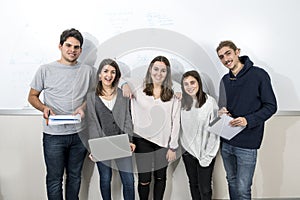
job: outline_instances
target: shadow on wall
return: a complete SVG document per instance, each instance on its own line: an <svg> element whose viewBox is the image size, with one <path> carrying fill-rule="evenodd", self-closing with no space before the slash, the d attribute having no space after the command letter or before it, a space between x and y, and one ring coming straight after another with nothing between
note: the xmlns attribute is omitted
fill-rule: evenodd
<svg viewBox="0 0 300 200"><path fill-rule="evenodd" d="M96 48L100 45L99 44L98 40L94 36L89 33L83 33L84 40L82 48L82 52L78 60L79 60L79 62L95 67L95 64L97 59L97 55L98 49Z"/></svg>
<svg viewBox="0 0 300 200"><path fill-rule="evenodd" d="M256 56L254 52L250 52L251 54L250 60L251 58L254 63L254 66L257 66L262 68L266 71L267 71L271 79L272 84L275 95L276 95L278 107L278 111L299 111L300 109L300 98L298 90L298 85L295 85L295 84L292 79L284 75L280 74L273 70L272 66L269 66L269 64L259 59L259 56Z"/></svg>
<svg viewBox="0 0 300 200"><path fill-rule="evenodd" d="M290 78L276 73L272 71L270 71L271 80L273 85L273 87L277 100L278 105L279 107L278 111L299 111L300 109L300 97L297 95L296 88L300 87L294 84Z"/></svg>
<svg viewBox="0 0 300 200"><path fill-rule="evenodd" d="M262 183L261 190L257 196L267 197L272 195L273 196L282 196L283 189L285 188L284 183L287 178L282 174L286 171L287 161L287 157L283 157L287 155L287 150L290 149L291 147L286 146L288 137L287 132L288 129L293 126L297 122L294 120L285 120L286 123L282 123L282 118L278 117L277 119L276 117L267 122L268 126L265 132L265 136L262 147L259 152L259 166L257 166L257 170L261 170L262 177L256 177L258 183L259 178ZM257 192L261 189L255 188ZM276 126L276 130L271 127ZM294 191L290 187L290 192ZM292 178L288 178L288 180L292 180ZM271 159L265 159L269 157ZM291 148L295 149L295 147Z"/></svg>
<svg viewBox="0 0 300 200"><path fill-rule="evenodd" d="M258 160L259 164L256 169L256 171L261 170L260 174L263 175L259 177L255 177L255 182L261 182L263 186L259 188L255 188L255 196L258 197L278 196L282 196L282 188L284 180L284 168L285 162L284 153L288 147L286 147L287 139L287 130L295 124L295 121L291 120L285 120L285 123L280 122L280 118L273 117L266 122L263 142L261 148L258 152ZM288 108L292 105L300 105L300 101L292 81L289 78L277 73L268 67L266 63L260 61L258 62L263 64L258 64L254 63L254 65L258 66L266 70L269 74L271 78L273 89L277 99L278 108L277 112L284 111ZM276 131L273 127L276 126ZM269 157L271 159L265 159Z"/></svg>
<svg viewBox="0 0 300 200"><path fill-rule="evenodd" d="M286 150L287 130L295 124L295 121L291 120L285 120L286 123L280 123L280 119L275 117L270 119L265 123L269 125L264 127L266 128L262 145L258 155L259 155L258 160L260 164L258 165L256 170L261 170L262 177L256 177L256 179L261 179L262 185L261 192L259 188L255 188L258 193L259 191L259 196L267 197L271 195L274 196L281 196L282 186L284 179L284 163L285 165L284 153ZM273 87L277 100L278 108L277 112L284 111L292 105L300 105L300 101L294 86L293 82L287 77L277 73L265 63L261 61L257 61L262 64L253 64L260 67L261 67L267 71L270 75ZM276 126L276 130L271 127ZM269 157L272 159L264 159ZM292 109L298 109L297 107ZM276 135L273 133L276 132Z"/></svg>
<svg viewBox="0 0 300 200"><path fill-rule="evenodd" d="M0 200L4 200L4 198L2 194L2 191L0 189ZM1 189L1 184L0 187ZM0 182L1 182L1 181L0 180Z"/></svg>

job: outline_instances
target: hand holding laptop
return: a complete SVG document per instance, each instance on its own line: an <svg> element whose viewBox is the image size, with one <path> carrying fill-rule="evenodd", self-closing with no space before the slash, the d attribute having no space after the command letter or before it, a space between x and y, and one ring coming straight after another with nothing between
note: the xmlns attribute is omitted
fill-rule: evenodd
<svg viewBox="0 0 300 200"><path fill-rule="evenodd" d="M91 152L90 159L95 162L99 161L110 160L119 158L132 156L132 149L133 149L135 145L134 146L130 145L129 140L128 134L121 134L119 135L109 136L91 139L88 140Z"/></svg>
<svg viewBox="0 0 300 200"><path fill-rule="evenodd" d="M131 152L135 152L134 151L136 147L136 145L132 143L129 143L130 148ZM94 162L97 162L97 159L93 157L93 156L90 152L89 156L90 160Z"/></svg>

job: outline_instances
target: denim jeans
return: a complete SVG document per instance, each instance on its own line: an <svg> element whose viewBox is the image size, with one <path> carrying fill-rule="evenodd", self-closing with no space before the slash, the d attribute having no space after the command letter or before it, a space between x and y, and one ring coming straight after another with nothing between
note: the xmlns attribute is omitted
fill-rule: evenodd
<svg viewBox="0 0 300 200"><path fill-rule="evenodd" d="M123 196L124 200L133 200L135 199L134 178L132 170L133 170L132 162L132 158L130 157L125 157L127 158L122 158L116 159L114 160L118 168L121 179L121 180L123 187ZM111 185L112 173L111 162L110 160L108 161L100 161L96 163L97 165L100 178L100 189L102 197L103 200L111 200Z"/></svg>
<svg viewBox="0 0 300 200"><path fill-rule="evenodd" d="M212 186L211 188L212 180L212 175L215 161L215 157L212 161L209 166L205 167L202 167L199 163L198 159L193 156L187 152L186 152L182 155L184 163L187 175L188 175L190 189L191 195L193 200L211 200L212 196Z"/></svg>
<svg viewBox="0 0 300 200"><path fill-rule="evenodd" d="M46 178L47 192L48 200L63 200L63 193L62 184L63 180L64 172L66 172L66 183L65 200L79 200L78 196L80 188L81 180L81 172L85 156L86 156L86 150L79 137L78 134L64 135L52 135L44 133L43 136L43 143L44 157L46 165L46 171L47 173Z"/></svg>
<svg viewBox="0 0 300 200"><path fill-rule="evenodd" d="M227 143L223 142L221 146L221 153L226 174L226 178L228 183L230 199L233 200L251 200L251 190L252 182L256 164L257 156L257 149L250 149L235 147Z"/></svg>

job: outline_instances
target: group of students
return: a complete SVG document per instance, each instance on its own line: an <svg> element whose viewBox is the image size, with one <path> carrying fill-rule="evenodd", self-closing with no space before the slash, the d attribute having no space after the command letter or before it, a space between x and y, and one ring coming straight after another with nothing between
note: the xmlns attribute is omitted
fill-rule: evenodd
<svg viewBox="0 0 300 200"><path fill-rule="evenodd" d="M169 163L179 158L178 153L180 149L188 178L190 191L192 199L212 199L212 175L216 156L220 146L228 183L230 199L251 199L251 188L257 155L263 136L264 122L276 112L277 106L269 75L263 69L254 66L250 59L246 56L239 56L240 50L230 41L222 41L217 48L217 53L222 63L229 69L229 73L222 78L220 88L219 103L211 96L203 91L201 77L196 70L187 71L182 76L179 90L173 87L170 62L165 56L156 56L150 63L143 80L124 80L121 76L121 71L116 61L112 59L104 59L100 64L97 71L92 67L76 61L82 52L83 37L77 29L68 29L61 34L59 46L61 53L61 58L57 61L41 66L37 72L31 84L28 100L35 108L43 112L45 119L49 118L48 114L80 114L82 118L82 123L53 126L49 126L44 122L43 139L43 147L47 173L46 182L48 199L63 200L62 182L64 173L66 173L66 184L65 199L72 200L78 199L81 179L81 172L85 156L89 149L88 140L92 138L103 137L121 134L129 134L131 150L134 154L138 175L138 194L140 200L148 200L149 196L151 179L154 178L153 199L158 200L163 198L166 186L167 168ZM123 188L123 200L135 200L133 161L131 157L113 159L119 171ZM210 123L220 114L227 114L233 117L231 126L246 126L244 130L231 140L223 139L207 130ZM103 200L111 199L112 160L96 161L100 179L100 190ZM44 90L44 102L38 98ZM93 160L93 155L88 156Z"/></svg>

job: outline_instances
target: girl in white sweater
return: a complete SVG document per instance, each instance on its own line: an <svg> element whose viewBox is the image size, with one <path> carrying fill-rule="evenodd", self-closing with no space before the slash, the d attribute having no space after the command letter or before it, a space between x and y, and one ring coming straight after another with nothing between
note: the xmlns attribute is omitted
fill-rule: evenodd
<svg viewBox="0 0 300 200"><path fill-rule="evenodd" d="M136 145L135 155L138 173L138 192L140 200L148 200L149 196L151 179L153 179L154 184L153 193L153 199L158 200L162 200L163 198L166 186L167 171L168 163L176 159L176 150L178 147L178 142L180 126L180 101L175 98L173 88L172 90L171 69L169 60L163 56L156 56L150 63L148 68L142 85L134 84L130 81L133 86L133 97L131 103L132 109L131 109L134 131L134 135L133 140Z"/></svg>
<svg viewBox="0 0 300 200"><path fill-rule="evenodd" d="M210 200L212 196L212 191L211 184L213 168L214 168L215 158L219 148L220 140L219 136L208 132L207 129L210 122L217 116L218 108L217 104L214 98L210 96L203 91L201 78L198 72L194 70L184 73L181 82L182 91L181 114L181 123L182 133L180 137L180 141L182 146L185 151L182 156L188 177L191 195L193 200L199 199L204 200Z"/></svg>

